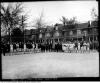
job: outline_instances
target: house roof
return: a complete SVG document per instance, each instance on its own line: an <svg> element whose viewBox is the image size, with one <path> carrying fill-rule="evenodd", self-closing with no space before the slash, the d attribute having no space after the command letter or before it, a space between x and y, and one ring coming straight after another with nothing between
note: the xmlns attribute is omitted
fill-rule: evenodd
<svg viewBox="0 0 100 83"><path fill-rule="evenodd" d="M25 29L25 33L26 35L37 34L39 33L38 29L30 29L32 30ZM50 32L54 31L55 27L49 26L46 27L48 28L41 28L41 32L44 33L49 31ZM78 28L82 28L80 29L85 28L89 27L89 24L91 23L88 22L86 23L81 23L76 25L75 27ZM67 27L69 26L63 27L63 24L57 24L58 28L58 30L62 30L69 29ZM97 21L93 21L93 23L92 21L90 26L93 26L91 27L96 26L98 25L98 22Z"/></svg>
<svg viewBox="0 0 100 83"><path fill-rule="evenodd" d="M54 30L54 27L50 26L47 26L46 31L50 31Z"/></svg>
<svg viewBox="0 0 100 83"><path fill-rule="evenodd" d="M98 21L92 21L91 23L91 27L98 26Z"/></svg>
<svg viewBox="0 0 100 83"><path fill-rule="evenodd" d="M31 35L31 34L30 30L26 29L25 28L24 34L27 35Z"/></svg>
<svg viewBox="0 0 100 83"><path fill-rule="evenodd" d="M32 34L37 34L38 32L38 30L36 29L31 29L30 32Z"/></svg>
<svg viewBox="0 0 100 83"><path fill-rule="evenodd" d="M82 23L77 25L77 28L84 28L89 27L89 23L88 22L86 23Z"/></svg>

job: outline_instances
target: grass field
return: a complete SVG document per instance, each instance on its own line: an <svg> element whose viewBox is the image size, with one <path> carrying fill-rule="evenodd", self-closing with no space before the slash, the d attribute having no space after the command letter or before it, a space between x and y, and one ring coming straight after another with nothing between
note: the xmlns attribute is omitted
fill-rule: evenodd
<svg viewBox="0 0 100 83"><path fill-rule="evenodd" d="M50 52L52 53L46 52L48 53L40 53L26 54L11 56L2 56L2 78L5 79L19 79L36 78L49 78L66 77L98 77L99 75L99 53L95 52L96 53L91 52L93 53L62 53Z"/></svg>

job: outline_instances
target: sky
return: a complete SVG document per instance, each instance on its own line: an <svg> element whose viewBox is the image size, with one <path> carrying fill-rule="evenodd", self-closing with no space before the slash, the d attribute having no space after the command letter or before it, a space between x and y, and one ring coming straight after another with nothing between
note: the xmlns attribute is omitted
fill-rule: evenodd
<svg viewBox="0 0 100 83"><path fill-rule="evenodd" d="M44 22L48 25L52 25L52 24L54 25L56 23L61 23L60 18L61 20L62 16L64 16L69 19L69 18L76 17L76 20L79 22L86 22L90 20L92 20L91 13L92 8L95 8L97 13L98 13L98 2L96 1L41 1L43 2L39 1L37 2L23 2L23 6L24 10L23 14L27 14L28 18L27 22L28 24L28 26L32 26L35 22L34 21L38 18L40 17L41 13L43 13L43 18ZM27 27L28 29L33 28L35 27Z"/></svg>

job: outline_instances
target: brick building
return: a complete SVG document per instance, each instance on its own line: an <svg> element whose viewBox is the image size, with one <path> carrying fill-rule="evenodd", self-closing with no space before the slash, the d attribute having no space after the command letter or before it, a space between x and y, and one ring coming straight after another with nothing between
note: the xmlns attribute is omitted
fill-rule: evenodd
<svg viewBox="0 0 100 83"><path fill-rule="evenodd" d="M42 28L39 30L36 29L26 30L25 36L25 40L30 40L38 43L47 42L61 42L72 41L76 40L80 41L82 40L89 41L98 40L98 22L96 21L92 21L94 22L89 23L91 22L83 23L81 23L74 26L74 28L72 27L68 27L72 25L68 25L64 26L61 24L56 24L56 26L52 27L51 26L47 26L47 28Z"/></svg>

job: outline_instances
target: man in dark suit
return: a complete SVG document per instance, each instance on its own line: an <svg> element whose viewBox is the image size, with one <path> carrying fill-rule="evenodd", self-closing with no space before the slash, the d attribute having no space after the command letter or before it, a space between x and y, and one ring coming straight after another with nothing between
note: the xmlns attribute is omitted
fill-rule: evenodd
<svg viewBox="0 0 100 83"><path fill-rule="evenodd" d="M2 53L5 57L6 47L5 43L1 43L1 55Z"/></svg>

